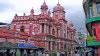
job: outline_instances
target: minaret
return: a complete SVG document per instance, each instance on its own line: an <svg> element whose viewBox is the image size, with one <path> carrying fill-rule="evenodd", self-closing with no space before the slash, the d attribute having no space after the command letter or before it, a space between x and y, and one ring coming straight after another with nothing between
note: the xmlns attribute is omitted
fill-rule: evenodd
<svg viewBox="0 0 100 56"><path fill-rule="evenodd" d="M15 16L18 16L16 12Z"/></svg>
<svg viewBox="0 0 100 56"><path fill-rule="evenodd" d="M34 18L34 9L32 8L30 12L30 17L33 18Z"/></svg>
<svg viewBox="0 0 100 56"><path fill-rule="evenodd" d="M34 15L34 9L32 8L30 12L31 15Z"/></svg>
<svg viewBox="0 0 100 56"><path fill-rule="evenodd" d="M45 1L46 0L44 0L43 4L41 6L41 14L43 15L47 15L48 13L47 9L48 11L48 7Z"/></svg>
<svg viewBox="0 0 100 56"><path fill-rule="evenodd" d="M24 16L26 16L25 12L23 15Z"/></svg>
<svg viewBox="0 0 100 56"><path fill-rule="evenodd" d="M58 4L59 4L59 0L58 0Z"/></svg>

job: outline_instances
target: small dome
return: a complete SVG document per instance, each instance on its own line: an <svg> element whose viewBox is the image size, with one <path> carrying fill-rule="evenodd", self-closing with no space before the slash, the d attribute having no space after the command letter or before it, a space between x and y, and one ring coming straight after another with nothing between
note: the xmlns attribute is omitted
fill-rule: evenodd
<svg viewBox="0 0 100 56"><path fill-rule="evenodd" d="M64 11L63 5L62 7L58 2L57 6L55 6L53 10L54 12L57 11Z"/></svg>
<svg viewBox="0 0 100 56"><path fill-rule="evenodd" d="M43 5L41 5L41 9L48 9L48 7L44 1Z"/></svg>
<svg viewBox="0 0 100 56"><path fill-rule="evenodd" d="M15 16L18 16L16 12Z"/></svg>

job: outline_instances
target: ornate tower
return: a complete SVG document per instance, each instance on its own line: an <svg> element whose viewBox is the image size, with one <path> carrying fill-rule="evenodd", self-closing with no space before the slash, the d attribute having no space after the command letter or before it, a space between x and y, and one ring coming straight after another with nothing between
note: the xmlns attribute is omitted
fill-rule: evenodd
<svg viewBox="0 0 100 56"><path fill-rule="evenodd" d="M34 9L32 8L30 12L30 17L33 18L34 16Z"/></svg>
<svg viewBox="0 0 100 56"><path fill-rule="evenodd" d="M45 0L44 1L44 2L41 6L41 14L43 15L47 15L48 13L47 9L48 11L48 7L45 1Z"/></svg>
<svg viewBox="0 0 100 56"><path fill-rule="evenodd" d="M32 8L30 12L31 15L34 15L34 9Z"/></svg>
<svg viewBox="0 0 100 56"><path fill-rule="evenodd" d="M65 12L63 6L62 7L59 3L59 0L57 6L56 5L53 9L53 18L57 20L58 19L65 19Z"/></svg>

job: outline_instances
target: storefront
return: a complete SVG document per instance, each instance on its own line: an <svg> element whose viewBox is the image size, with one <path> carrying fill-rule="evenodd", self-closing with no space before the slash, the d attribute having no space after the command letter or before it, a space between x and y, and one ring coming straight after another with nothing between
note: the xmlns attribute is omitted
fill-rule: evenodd
<svg viewBox="0 0 100 56"><path fill-rule="evenodd" d="M41 56L42 55L43 56L43 53L44 49L43 48L39 48L31 44L25 43L14 44L9 42L4 42L0 43L0 56Z"/></svg>
<svg viewBox="0 0 100 56"><path fill-rule="evenodd" d="M98 41L96 41L95 36L91 36L93 37L87 37L87 39L86 44L88 48L87 51L86 55L88 56L92 55L90 56L98 56L99 52L98 54L98 50L100 46L100 42Z"/></svg>

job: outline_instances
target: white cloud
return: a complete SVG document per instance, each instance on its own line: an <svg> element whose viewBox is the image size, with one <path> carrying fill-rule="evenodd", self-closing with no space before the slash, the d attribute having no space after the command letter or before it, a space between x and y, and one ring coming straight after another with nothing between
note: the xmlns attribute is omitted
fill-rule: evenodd
<svg viewBox="0 0 100 56"><path fill-rule="evenodd" d="M24 11L26 14L29 14L31 9L32 9L32 6L34 8L35 12L36 13L40 13L40 8L41 4L45 1L43 0L0 0L0 3L3 3L10 4L12 8L10 8L5 11L1 13L0 14L0 22L5 22L10 23L13 18L15 13L17 13L19 15L23 15ZM83 0L59 0L61 5L65 8L66 12L66 17L70 18L70 22L71 20L74 24L75 23L76 26L78 26L76 25L82 26L78 24L80 23L83 24L81 25L85 24L80 22L83 22L84 22L84 16L83 12L82 3ZM58 0L46 0L46 2L50 10L54 9L52 8L55 7L58 2ZM78 23L76 23L74 22L79 21ZM79 14L81 11L81 15Z"/></svg>

